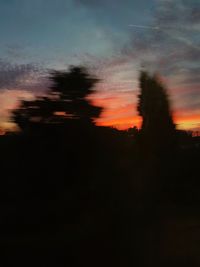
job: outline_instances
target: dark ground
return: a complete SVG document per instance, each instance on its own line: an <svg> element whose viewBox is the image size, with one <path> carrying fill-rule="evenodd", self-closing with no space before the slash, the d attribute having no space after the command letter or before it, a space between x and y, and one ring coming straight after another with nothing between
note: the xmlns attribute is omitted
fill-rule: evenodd
<svg viewBox="0 0 200 267"><path fill-rule="evenodd" d="M137 144L129 135L110 129L94 129L80 133L78 130L63 134L59 133L43 137L5 136L0 138L1 156L0 208L1 232L0 244L3 254L1 266L128 266L183 266L192 267L200 266L200 202L199 159L200 151L197 141L192 140L191 145L178 149L163 159L139 155Z"/></svg>

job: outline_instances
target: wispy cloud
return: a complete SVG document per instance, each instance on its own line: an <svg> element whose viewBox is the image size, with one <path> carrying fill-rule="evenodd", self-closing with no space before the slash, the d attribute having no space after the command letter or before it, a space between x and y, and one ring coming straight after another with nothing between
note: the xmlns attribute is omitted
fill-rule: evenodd
<svg viewBox="0 0 200 267"><path fill-rule="evenodd" d="M44 84L45 73L44 69L41 69L38 65L29 63L30 64L19 64L21 65L13 64L9 63L0 59L0 90L10 89L11 90L27 90L31 91L32 90L36 92L37 92L39 88L41 90Z"/></svg>

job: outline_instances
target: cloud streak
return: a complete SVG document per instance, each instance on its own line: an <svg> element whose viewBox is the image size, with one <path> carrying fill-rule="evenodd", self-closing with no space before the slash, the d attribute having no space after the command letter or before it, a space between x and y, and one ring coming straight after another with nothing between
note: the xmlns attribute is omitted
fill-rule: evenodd
<svg viewBox="0 0 200 267"><path fill-rule="evenodd" d="M36 92L39 90L41 90L45 83L45 70L40 67L36 64L22 64L16 65L18 64L12 64L0 59L0 90L10 89L11 90L27 90L31 91L32 90Z"/></svg>

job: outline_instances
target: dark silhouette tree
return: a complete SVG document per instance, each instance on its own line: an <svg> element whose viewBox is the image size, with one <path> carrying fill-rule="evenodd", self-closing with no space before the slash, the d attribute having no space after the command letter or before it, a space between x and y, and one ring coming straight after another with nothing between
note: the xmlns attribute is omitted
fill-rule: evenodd
<svg viewBox="0 0 200 267"><path fill-rule="evenodd" d="M143 265L156 266L160 266L158 254L159 255L161 232L161 215L160 204L163 200L163 192L165 192L171 178L172 163L174 156L175 141L176 133L175 126L173 122L168 96L165 87L155 75L151 75L145 71L140 72L140 93L138 97L138 104L137 108L139 114L142 118L142 122L141 129L138 135L139 153L137 181L141 185L138 190L139 194L139 200L141 208L139 218L139 224L143 226L141 234L142 239L142 247L144 250L144 254L150 255L144 258L148 261ZM149 237L151 234L152 241L149 246L143 247Z"/></svg>
<svg viewBox="0 0 200 267"><path fill-rule="evenodd" d="M139 95L138 110L140 116L142 116L142 126L140 131L143 144L145 147L145 149L149 149L159 153L168 149L174 144L175 128L173 121L166 89L156 76L149 75L146 71L142 71L140 75L140 88L141 90Z"/></svg>
<svg viewBox="0 0 200 267"><path fill-rule="evenodd" d="M51 73L50 79L52 80L53 84L51 88L53 93L59 94L60 99L60 103L58 103L56 108L58 112L64 113L67 117L74 120L75 119L81 120L85 123L93 123L95 118L96 118L100 115L101 109L100 107L93 106L87 98L93 91L94 85L98 82L97 78L91 76L88 72L86 68L82 67L72 67L69 72L64 72L56 71Z"/></svg>
<svg viewBox="0 0 200 267"><path fill-rule="evenodd" d="M50 90L49 95L44 97L39 97L35 100L31 101L23 101L18 109L13 112L13 120L23 132L33 132L37 129L44 130L44 128L51 128L54 126L62 125L70 121L79 122L79 124L94 125L94 121L100 114L101 108L91 104L87 97L93 92L94 85L98 82L98 79L89 74L86 68L82 67L71 67L69 71L52 71L49 78L52 83Z"/></svg>

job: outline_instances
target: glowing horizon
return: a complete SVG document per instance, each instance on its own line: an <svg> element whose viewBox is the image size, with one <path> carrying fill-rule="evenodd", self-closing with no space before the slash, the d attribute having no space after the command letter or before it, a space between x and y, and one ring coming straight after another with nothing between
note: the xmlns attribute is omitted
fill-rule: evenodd
<svg viewBox="0 0 200 267"><path fill-rule="evenodd" d="M91 101L93 105L99 106L103 107L103 111L100 117L95 122L97 126L115 127L119 130L125 130L129 128L135 127L140 128L141 126L142 119L137 113L137 99L130 94L128 101L124 101L123 97L121 98L120 94L115 94L106 98L103 93L101 98L98 93L96 99L94 94ZM16 131L16 126L10 119L10 113L18 106L19 100L30 100L34 99L33 94L29 92L18 90L5 90L4 94L0 95L0 105L4 104L2 112L3 115L0 122L0 135L4 134L8 131ZM176 125L177 129L192 131L200 131L200 114L196 113L191 113L191 111L183 110L174 110L172 114L174 122Z"/></svg>

